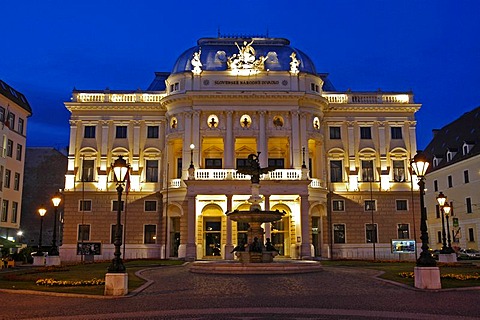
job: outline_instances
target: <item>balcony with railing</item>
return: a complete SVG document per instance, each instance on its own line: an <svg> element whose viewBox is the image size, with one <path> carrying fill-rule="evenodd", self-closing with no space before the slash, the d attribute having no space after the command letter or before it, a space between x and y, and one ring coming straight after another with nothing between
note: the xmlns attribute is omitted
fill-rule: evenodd
<svg viewBox="0 0 480 320"><path fill-rule="evenodd" d="M128 103L151 102L160 102L165 95L166 94L150 93L135 92L127 93L122 93L106 91L104 92L74 92L72 99L75 102L102 102L123 103L128 102Z"/></svg>
<svg viewBox="0 0 480 320"><path fill-rule="evenodd" d="M329 103L344 104L404 104L413 103L413 95L408 93L386 93L382 92L374 93L355 93L351 92L343 93L327 93L323 92L322 96L327 99Z"/></svg>

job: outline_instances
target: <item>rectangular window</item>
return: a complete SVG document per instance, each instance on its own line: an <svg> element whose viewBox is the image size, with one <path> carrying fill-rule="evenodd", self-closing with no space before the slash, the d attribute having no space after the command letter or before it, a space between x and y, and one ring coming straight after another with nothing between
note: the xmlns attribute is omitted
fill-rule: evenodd
<svg viewBox="0 0 480 320"><path fill-rule="evenodd" d="M148 126L147 129L147 138L158 138L159 136L159 126Z"/></svg>
<svg viewBox="0 0 480 320"><path fill-rule="evenodd" d="M14 130L15 126L15 114L11 112L8 113L7 126L13 130Z"/></svg>
<svg viewBox="0 0 480 320"><path fill-rule="evenodd" d="M146 176L145 178L146 182L158 182L158 160L146 160Z"/></svg>
<svg viewBox="0 0 480 320"><path fill-rule="evenodd" d="M119 139L123 139L127 138L127 126L116 126L116 138Z"/></svg>
<svg viewBox="0 0 480 320"><path fill-rule="evenodd" d="M451 175L450 174L447 178L448 182L448 187L451 188L453 187L453 179Z"/></svg>
<svg viewBox="0 0 480 320"><path fill-rule="evenodd" d="M442 233L441 231L437 231L437 243L442 243Z"/></svg>
<svg viewBox="0 0 480 320"><path fill-rule="evenodd" d="M332 203L332 210L335 211L345 211L345 207L344 200L333 200Z"/></svg>
<svg viewBox="0 0 480 320"><path fill-rule="evenodd" d="M80 200L79 205L79 211L92 211L92 200Z"/></svg>
<svg viewBox="0 0 480 320"><path fill-rule="evenodd" d="M434 191L437 192L438 192L438 181L436 180L434 180Z"/></svg>
<svg viewBox="0 0 480 320"><path fill-rule="evenodd" d="M24 119L20 118L18 120L18 133L21 135L25 134L24 133Z"/></svg>
<svg viewBox="0 0 480 320"><path fill-rule="evenodd" d="M407 205L407 200L402 199L400 200L396 200L396 210L399 211L404 211L408 210Z"/></svg>
<svg viewBox="0 0 480 320"><path fill-rule="evenodd" d="M343 224L334 224L334 228L333 226L334 232L334 243L346 243L345 238L346 233L345 232L345 225Z"/></svg>
<svg viewBox="0 0 480 320"><path fill-rule="evenodd" d="M470 242L474 242L475 240L474 234L474 230L473 228L469 228L468 231L469 236L469 240Z"/></svg>
<svg viewBox="0 0 480 320"><path fill-rule="evenodd" d="M86 160L84 159L82 163L82 178L81 176L82 181L89 182L94 181L94 160Z"/></svg>
<svg viewBox="0 0 480 320"><path fill-rule="evenodd" d="M144 204L144 211L148 212L157 211L157 201L153 200L146 200Z"/></svg>
<svg viewBox="0 0 480 320"><path fill-rule="evenodd" d="M16 160L21 161L22 159L23 146L21 144L17 144Z"/></svg>
<svg viewBox="0 0 480 320"><path fill-rule="evenodd" d="M330 139L341 139L341 128L339 127L329 127L330 135Z"/></svg>
<svg viewBox="0 0 480 320"><path fill-rule="evenodd" d="M466 211L467 213L471 213L473 212L472 207L472 202L470 197L467 197L466 200Z"/></svg>
<svg viewBox="0 0 480 320"><path fill-rule="evenodd" d="M115 200L113 201L112 202L112 211L117 212L118 210L118 202L119 201ZM124 202L122 199L120 206L121 211L124 211Z"/></svg>
<svg viewBox="0 0 480 320"><path fill-rule="evenodd" d="M16 172L15 171L14 180L14 190L18 191L20 188L20 173Z"/></svg>
<svg viewBox="0 0 480 320"><path fill-rule="evenodd" d="M240 169L249 168L249 160L245 158L237 158L236 161L236 166L237 170Z"/></svg>
<svg viewBox="0 0 480 320"><path fill-rule="evenodd" d="M220 158L206 158L205 161L205 168L208 169L222 169L222 159Z"/></svg>
<svg viewBox="0 0 480 320"><path fill-rule="evenodd" d="M391 138L394 139L402 139L402 128L400 127L391 127Z"/></svg>
<svg viewBox="0 0 480 320"><path fill-rule="evenodd" d="M342 161L340 160L331 160L330 163L330 176L331 182L342 182L343 180L342 165Z"/></svg>
<svg viewBox="0 0 480 320"><path fill-rule="evenodd" d="M394 160L393 163L393 167L394 181L397 182L405 182L405 168L404 161L402 160Z"/></svg>
<svg viewBox="0 0 480 320"><path fill-rule="evenodd" d="M2 203L2 211L1 220L2 222L6 222L7 221L8 213L9 201L7 200L3 200Z"/></svg>
<svg viewBox="0 0 480 320"><path fill-rule="evenodd" d="M145 225L144 228L144 243L147 244L155 244L156 242L156 225Z"/></svg>
<svg viewBox="0 0 480 320"><path fill-rule="evenodd" d="M469 172L468 170L464 170L464 183L469 183Z"/></svg>
<svg viewBox="0 0 480 320"><path fill-rule="evenodd" d="M369 243L377 243L377 237L378 239L377 230L377 224L366 224L365 228L366 234L366 242Z"/></svg>
<svg viewBox="0 0 480 320"><path fill-rule="evenodd" d="M360 138L363 139L372 139L371 131L371 127L360 127Z"/></svg>
<svg viewBox="0 0 480 320"><path fill-rule="evenodd" d="M4 123L5 121L4 122L5 118L5 108L0 106L0 122Z"/></svg>
<svg viewBox="0 0 480 320"><path fill-rule="evenodd" d="M81 224L79 225L78 226L78 241L89 241L90 239L90 225L85 224Z"/></svg>
<svg viewBox="0 0 480 320"><path fill-rule="evenodd" d="M4 170L4 166L2 165L0 165L0 191L4 190L3 189L3 182L4 172L3 174Z"/></svg>
<svg viewBox="0 0 480 320"><path fill-rule="evenodd" d="M179 179L183 178L182 177L182 158L177 158L177 174L176 178Z"/></svg>
<svg viewBox="0 0 480 320"><path fill-rule="evenodd" d="M268 161L268 166L272 168L273 169L284 169L284 159L282 158L269 158Z"/></svg>
<svg viewBox="0 0 480 320"><path fill-rule="evenodd" d="M12 223L16 223L18 218L18 202L13 201L12 204L12 214L11 221Z"/></svg>
<svg viewBox="0 0 480 320"><path fill-rule="evenodd" d="M85 126L84 131L84 138L95 138L95 132L96 126Z"/></svg>
<svg viewBox="0 0 480 320"><path fill-rule="evenodd" d="M13 141L9 139L8 140L7 145L7 149L6 154L7 156L12 157L13 155Z"/></svg>
<svg viewBox="0 0 480 320"><path fill-rule="evenodd" d="M397 235L398 239L409 239L409 225L407 224L398 224L397 227Z"/></svg>
<svg viewBox="0 0 480 320"><path fill-rule="evenodd" d="M364 210L367 211L376 211L376 200L365 200L364 203Z"/></svg>
<svg viewBox="0 0 480 320"><path fill-rule="evenodd" d="M440 218L440 207L437 203L436 206L436 218Z"/></svg>
<svg viewBox="0 0 480 320"><path fill-rule="evenodd" d="M362 160L362 181L365 182L373 182L374 180L373 164L373 160Z"/></svg>
<svg viewBox="0 0 480 320"><path fill-rule="evenodd" d="M116 232L116 224L112 225L111 226L111 244L114 244L115 240ZM123 225L120 225L120 237L123 243Z"/></svg>
<svg viewBox="0 0 480 320"><path fill-rule="evenodd" d="M5 175L4 184L5 188L10 188L11 172L9 169L5 169Z"/></svg>

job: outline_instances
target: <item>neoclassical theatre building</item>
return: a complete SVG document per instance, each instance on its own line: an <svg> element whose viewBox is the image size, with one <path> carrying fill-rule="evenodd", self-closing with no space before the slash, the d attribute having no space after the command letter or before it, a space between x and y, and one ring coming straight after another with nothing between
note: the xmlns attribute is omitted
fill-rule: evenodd
<svg viewBox="0 0 480 320"><path fill-rule="evenodd" d="M415 113L421 106L414 102L412 92L373 92L337 91L324 73L318 73L311 59L283 38L255 37L200 38L197 44L180 55L170 73L158 72L147 90L116 91L112 90L74 90L72 100L64 104L71 113L69 152L64 194L64 230L60 255L63 261L79 260L91 255L96 259L112 259L114 249L113 242L117 208L122 206L123 258L183 258L187 260L210 259L234 259L231 249L245 239L249 225L232 221L224 213L237 209L248 210L251 187L250 177L236 171L246 165L248 156L259 153L260 166L272 169L260 179L260 191L263 209L286 211L282 221L264 225L265 238L270 238L282 257L295 259L338 258L415 259L415 253L398 254L392 252L392 240L418 240L420 220L416 180L409 172L409 161L416 152ZM121 155L130 163L130 180L119 204L111 164Z"/></svg>

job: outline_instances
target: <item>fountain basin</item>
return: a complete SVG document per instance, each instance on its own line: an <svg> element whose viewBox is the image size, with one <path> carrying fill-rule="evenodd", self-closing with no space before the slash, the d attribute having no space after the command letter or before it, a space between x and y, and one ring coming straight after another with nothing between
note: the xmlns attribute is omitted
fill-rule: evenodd
<svg viewBox="0 0 480 320"><path fill-rule="evenodd" d="M278 261L267 263L241 263L233 261L194 261L189 267L189 271L193 273L210 274L223 274L227 275L230 274L234 275L243 274L247 275L260 274L270 275L279 274L292 274L318 272L323 270L320 262L316 261L296 260L286 260L284 261Z"/></svg>

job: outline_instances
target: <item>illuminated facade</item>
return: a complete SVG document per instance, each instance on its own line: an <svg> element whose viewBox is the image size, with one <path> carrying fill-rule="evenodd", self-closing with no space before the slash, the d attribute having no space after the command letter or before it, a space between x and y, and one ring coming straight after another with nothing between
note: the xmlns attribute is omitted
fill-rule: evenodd
<svg viewBox="0 0 480 320"><path fill-rule="evenodd" d="M27 118L31 116L32 110L25 96L4 82L0 80L0 132L2 145L0 151L0 201L1 205L0 214L0 237L13 241L17 241L17 233L20 228L24 168L26 141Z"/></svg>
<svg viewBox="0 0 480 320"><path fill-rule="evenodd" d="M63 261L80 259L78 248L93 248L101 260L113 257L113 229L117 205L115 187L110 165L121 154L131 165L129 190L124 208L125 258L176 257L188 259L233 259L232 248L244 238L248 226L228 220L224 212L248 207L250 177L238 173L236 169L245 165L248 155L259 152L260 166L275 169L260 180L263 209L286 211L283 220L264 227L266 234L283 256L292 258L337 257L353 258L370 257L399 258L391 253L391 240L414 238L414 218L411 191L412 186L408 160L416 150L414 113L421 107L413 102L413 93L336 91L324 74L318 74L310 58L283 38L203 38L179 57L171 73L159 73L146 91L74 91L72 101L64 103L71 114L70 148L65 188L64 238L60 253Z"/></svg>

